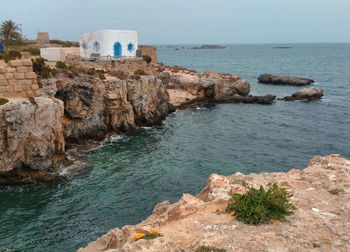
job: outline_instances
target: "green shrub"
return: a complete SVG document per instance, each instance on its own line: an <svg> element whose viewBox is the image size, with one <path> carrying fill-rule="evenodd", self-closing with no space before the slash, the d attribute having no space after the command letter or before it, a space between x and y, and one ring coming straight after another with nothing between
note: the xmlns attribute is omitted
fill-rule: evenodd
<svg viewBox="0 0 350 252"><path fill-rule="evenodd" d="M6 60L4 61L7 62L11 60L21 59L22 58L22 54L19 51L13 50L10 51L4 54L0 55L0 59L2 60Z"/></svg>
<svg viewBox="0 0 350 252"><path fill-rule="evenodd" d="M202 246L198 247L195 251L196 252L226 252L226 250L225 249L221 249L211 246Z"/></svg>
<svg viewBox="0 0 350 252"><path fill-rule="evenodd" d="M9 100L5 98L0 98L0 105L3 105L7 103L8 101L9 103Z"/></svg>
<svg viewBox="0 0 350 252"><path fill-rule="evenodd" d="M63 69L67 69L67 65L63 62L61 61L57 61L55 66L57 67L55 68Z"/></svg>
<svg viewBox="0 0 350 252"><path fill-rule="evenodd" d="M79 47L79 42L64 41L60 40L50 40L49 43L52 44L58 44L63 46L61 47Z"/></svg>
<svg viewBox="0 0 350 252"><path fill-rule="evenodd" d="M96 73L101 74L105 74L106 72L106 71L102 69L100 70L97 69L96 71L95 69Z"/></svg>
<svg viewBox="0 0 350 252"><path fill-rule="evenodd" d="M82 70L78 68L75 64L72 64L67 67L67 68L73 75L78 76L81 71Z"/></svg>
<svg viewBox="0 0 350 252"><path fill-rule="evenodd" d="M32 47L27 48L23 49L23 51L28 52L32 55L35 56L41 55L40 54L40 49L38 48Z"/></svg>
<svg viewBox="0 0 350 252"><path fill-rule="evenodd" d="M32 59L33 65L33 70L39 77L43 78L43 79L52 77L52 71L53 71L50 67L45 64L45 60L42 58L40 57L33 60Z"/></svg>
<svg viewBox="0 0 350 252"><path fill-rule="evenodd" d="M150 64L152 62L152 58L150 56L146 55L145 55L141 57L143 58L143 60L148 64Z"/></svg>
<svg viewBox="0 0 350 252"><path fill-rule="evenodd" d="M142 75L146 75L145 71L141 69L136 69L138 70L134 71L134 75L138 76Z"/></svg>
<svg viewBox="0 0 350 252"><path fill-rule="evenodd" d="M334 188L334 189L329 190L329 194L330 193L334 195L338 195L339 193L346 192L342 189L338 188Z"/></svg>
<svg viewBox="0 0 350 252"><path fill-rule="evenodd" d="M237 220L242 221L247 224L252 224L256 225L269 223L273 220L279 220L286 221L285 216L292 214L295 207L289 202L289 198L293 196L285 190L274 183L275 184L269 185L267 192L261 185L259 189L256 189L245 184L243 185L249 190L244 194L236 194L232 195L228 203L226 210L228 212L235 211L236 213Z"/></svg>

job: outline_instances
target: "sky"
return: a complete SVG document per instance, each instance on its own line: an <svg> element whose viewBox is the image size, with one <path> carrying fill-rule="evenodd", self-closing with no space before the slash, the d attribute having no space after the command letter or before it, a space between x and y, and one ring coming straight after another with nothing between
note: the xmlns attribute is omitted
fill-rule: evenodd
<svg viewBox="0 0 350 252"><path fill-rule="evenodd" d="M0 22L11 19L17 23L22 24L23 34L30 39L35 39L37 31L49 32L51 39L78 41L80 34L104 29L116 29L137 30L139 34L139 42L143 44L226 44L267 43L350 42L350 0L171 0L58 0L0 0Z"/></svg>

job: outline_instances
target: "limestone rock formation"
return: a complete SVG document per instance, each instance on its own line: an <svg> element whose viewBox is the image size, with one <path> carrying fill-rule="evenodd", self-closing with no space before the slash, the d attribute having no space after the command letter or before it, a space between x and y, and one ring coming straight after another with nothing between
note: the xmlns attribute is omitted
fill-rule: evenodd
<svg viewBox="0 0 350 252"><path fill-rule="evenodd" d="M303 170L293 169L286 173L281 172L253 174L245 175L239 172L227 177L214 174L209 177L207 186L196 197L185 193L178 202L173 204L165 201L155 206L153 214L142 222L134 226L126 226L112 230L86 247L78 250L79 252L106 251L120 251L124 252L139 251L157 252L194 251L198 246L205 245L225 249L229 252L234 251L350 251L350 227L348 221L350 217L350 161L334 154L322 157L318 156L311 159L308 167ZM254 226L238 221L232 216L223 212L227 205L227 200L233 193L244 193L246 188L242 186L242 182L246 182L257 188L261 185L265 187L270 183L276 183L294 195L291 200L295 207L294 213L287 218L288 222L277 221L267 225ZM152 240L135 240L134 234L138 232L145 232L151 229L157 229L162 236ZM341 189L338 195L330 194L330 190L337 188Z"/></svg>
<svg viewBox="0 0 350 252"><path fill-rule="evenodd" d="M308 101L313 100L320 99L322 98L324 94L322 89L313 87L308 88L302 89L296 92L291 96L287 96L282 99L286 101L301 100L306 100Z"/></svg>
<svg viewBox="0 0 350 252"><path fill-rule="evenodd" d="M103 82L99 81L94 83L86 82L69 81L61 85L58 89L56 96L64 102L65 112L64 131L66 139L77 139L86 138L100 140L110 133L115 133L128 131L140 126L161 124L162 121L173 109L169 101L169 94L161 81L154 76L141 76L140 79L131 79L121 80L116 78Z"/></svg>
<svg viewBox="0 0 350 252"><path fill-rule="evenodd" d="M284 85L301 86L308 85L315 82L314 81L314 80L306 78L295 77L278 75L270 74L262 74L264 75L260 75L258 78L259 83L271 84L278 85Z"/></svg>
<svg viewBox="0 0 350 252"><path fill-rule="evenodd" d="M14 182L21 181L30 181L35 180L36 172L40 177L40 174L46 173L55 163L61 159L65 150L65 142L62 129L63 106L63 102L57 99L51 98L38 97L29 99L24 98L12 100L5 104L0 106L0 182L7 180L11 183L11 176ZM32 171L31 175L29 171Z"/></svg>

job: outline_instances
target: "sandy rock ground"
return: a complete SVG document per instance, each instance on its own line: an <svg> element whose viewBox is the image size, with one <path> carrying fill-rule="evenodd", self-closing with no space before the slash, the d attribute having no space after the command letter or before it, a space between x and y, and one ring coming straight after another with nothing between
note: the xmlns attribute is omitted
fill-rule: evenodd
<svg viewBox="0 0 350 252"><path fill-rule="evenodd" d="M298 251L350 251L350 161L335 154L322 157L318 156L311 159L308 167L303 170L293 169L286 173L265 173L244 175L240 172L227 177L214 174L208 178L208 185L197 195L184 194L177 203L171 204L165 201L156 205L152 215L144 221L134 226L126 226L112 230L97 240L88 244L87 248L80 248L78 252L103 251L115 252L148 251L194 251L200 245L210 245L230 251L267 251L271 252ZM240 184L244 181L255 187L264 186L275 182L293 194L291 201L296 207L294 214L287 217L287 222L277 221L267 225L254 226L245 224L225 213L217 212L217 209L224 210L231 193L245 193L245 188ZM134 237L135 233L147 231L151 229L158 230L162 236L152 240L141 239L136 241ZM337 195L333 195L328 191L335 188L345 190Z"/></svg>

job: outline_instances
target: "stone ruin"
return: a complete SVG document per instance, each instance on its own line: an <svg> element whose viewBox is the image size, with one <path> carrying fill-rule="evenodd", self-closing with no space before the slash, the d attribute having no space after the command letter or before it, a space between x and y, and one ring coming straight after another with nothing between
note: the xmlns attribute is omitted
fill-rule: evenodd
<svg viewBox="0 0 350 252"><path fill-rule="evenodd" d="M6 63L4 60L0 61L0 98L21 98L39 96L40 94L39 87L37 81L37 76L32 67L32 61L28 59L23 60L13 60Z"/></svg>

